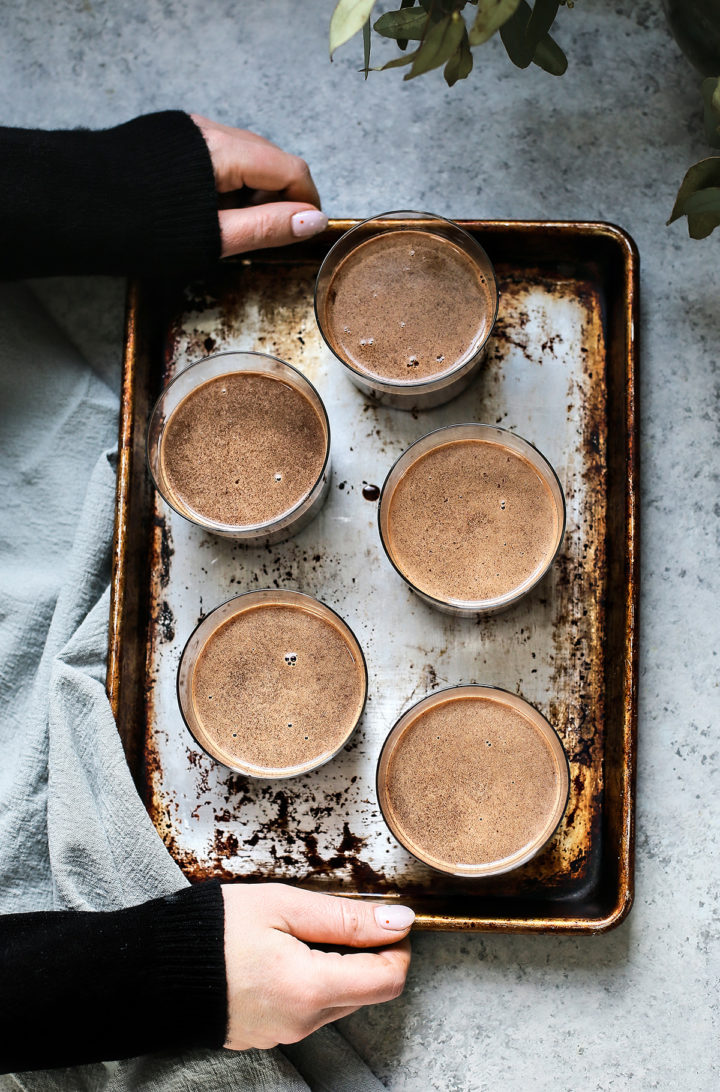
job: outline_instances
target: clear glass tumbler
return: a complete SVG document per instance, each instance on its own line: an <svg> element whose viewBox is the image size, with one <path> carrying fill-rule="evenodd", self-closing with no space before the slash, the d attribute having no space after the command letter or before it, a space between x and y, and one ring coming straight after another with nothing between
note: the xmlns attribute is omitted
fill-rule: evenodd
<svg viewBox="0 0 720 1092"><path fill-rule="evenodd" d="M431 693L401 715L386 738L379 757L376 776L377 797L385 823L399 843L418 860L437 871L461 877L476 878L497 876L524 865L539 853L556 832L567 807L570 781L568 759L558 734L542 714L518 695L494 686L472 684L452 687ZM466 704L480 698L488 709L496 707L503 726L494 731L488 719L478 722L473 748L467 749L467 731L453 739L452 729L441 724L442 708L458 702ZM474 849L458 860L458 831ZM406 770L399 775L393 763L404 763Z"/></svg>
<svg viewBox="0 0 720 1092"><path fill-rule="evenodd" d="M426 603L446 613L468 617L496 613L510 606L529 592L547 573L559 551L565 531L566 509L562 487L555 471L543 454L528 441L509 430L493 425L472 422L446 426L423 436L408 448L397 460L388 473L382 488L378 509L379 532L384 550L392 565L413 591ZM498 445L528 462L545 485L552 499L553 516L549 545L541 562L524 579L501 594L486 599L463 599L450 595L432 595L406 573L393 545L392 520L392 502L396 487L419 459L453 442L466 440L485 441ZM514 544L509 541L507 548L511 552Z"/></svg>
<svg viewBox="0 0 720 1092"><path fill-rule="evenodd" d="M270 355L247 351L231 351L210 355L186 367L164 388L154 407L149 420L146 451L148 465L153 482L167 504L185 518L210 532L250 545L278 543L300 532L319 512L326 498L330 483L330 426L324 403L314 386L294 367ZM287 509L265 519L240 525L222 522L206 516L196 507L192 507L170 486L163 461L163 438L172 415L185 398L208 381L237 374L250 374L266 376L290 387L305 398L315 411L324 436L325 452L321 470L304 495Z"/></svg>
<svg viewBox="0 0 720 1092"><path fill-rule="evenodd" d="M238 595L215 608L198 624L186 643L177 672L178 703L185 723L198 745L215 760L234 771L250 777L275 780L298 776L325 764L338 754L350 739L362 717L367 697L367 668L362 648L347 623L330 607L305 593L289 590L264 589ZM212 707L195 670L203 653L211 648L225 626L256 610L271 612L272 647L267 649L266 632L254 630L251 641L265 642L260 648L246 647L234 657L232 644L215 646L222 658L219 672L211 671L213 693ZM282 617L288 610L301 612L319 623L313 630L312 647L297 647L284 639L291 630ZM307 703L308 686L321 687L327 698L321 713ZM260 732L260 744L254 735L250 743L242 728L243 721ZM286 683L277 683L278 676L286 676ZM328 634L332 634L332 648L328 643ZM326 674L336 676L328 682Z"/></svg>
<svg viewBox="0 0 720 1092"><path fill-rule="evenodd" d="M469 384L481 365L497 314L498 292L494 269L486 252L476 240L454 222L430 213L414 211L394 211L372 217L350 229L330 249L318 272L315 293L315 314L322 337L335 356L343 365L353 383L377 402L404 410L426 409L445 403L460 394ZM469 258L478 278L485 286L487 294L487 312L484 323L459 359L450 368L444 369L439 363L437 373L418 379L393 379L359 367L348 358L332 331L329 314L333 299L333 280L341 265L358 247L385 234L409 229L423 232L448 242ZM449 293L448 307L452 307L452 299Z"/></svg>

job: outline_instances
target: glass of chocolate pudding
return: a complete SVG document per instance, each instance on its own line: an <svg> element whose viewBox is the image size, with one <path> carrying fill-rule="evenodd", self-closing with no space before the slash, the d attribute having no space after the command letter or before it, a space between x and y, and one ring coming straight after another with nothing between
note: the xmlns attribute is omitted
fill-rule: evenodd
<svg viewBox="0 0 720 1092"><path fill-rule="evenodd" d="M468 385L481 364L497 313L498 293L492 262L476 240L452 221L424 212L398 211L375 216L350 229L331 248L318 272L315 295L315 313L323 339L357 386L380 403L409 410L438 406L459 394Z"/></svg>
<svg viewBox="0 0 720 1092"><path fill-rule="evenodd" d="M555 730L535 708L516 695L492 686L466 685L441 690L427 696L400 717L386 739L380 755L377 772L377 796L383 816L392 834L413 856L434 869L457 876L484 877L500 875L528 862L545 846L558 827L567 806L569 790L569 770L564 748Z"/></svg>
<svg viewBox="0 0 720 1092"><path fill-rule="evenodd" d="M226 602L208 614L192 633L183 652L177 678L179 704L184 720L197 743L214 759L238 773L257 778L276 779L301 775L327 762L345 746L363 714L367 690L367 671L363 651L349 627L334 611L316 599L296 591L265 590L245 593Z"/></svg>
<svg viewBox="0 0 720 1092"><path fill-rule="evenodd" d="M407 584L429 605L458 616L473 616L503 610L525 595L547 573L561 545L565 528L565 503L562 488L553 467L531 443L506 429L478 422L443 427L419 439L398 458L383 484L378 510L380 536L387 556Z"/></svg>
<svg viewBox="0 0 720 1092"><path fill-rule="evenodd" d="M165 387L150 416L147 441L148 464L155 484L165 501L181 515L209 531L250 544L276 543L299 532L320 511L330 485L330 427L323 402L314 387L295 367L268 355L251 352L227 352L210 355L184 369Z"/></svg>

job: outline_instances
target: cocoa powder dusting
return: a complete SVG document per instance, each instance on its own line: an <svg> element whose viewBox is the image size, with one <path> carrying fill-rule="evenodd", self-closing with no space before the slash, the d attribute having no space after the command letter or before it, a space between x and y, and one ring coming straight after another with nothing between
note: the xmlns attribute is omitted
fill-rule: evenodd
<svg viewBox="0 0 720 1092"><path fill-rule="evenodd" d="M398 482L391 497L388 517L389 549L395 564L413 585L440 600L479 601L501 596L521 585L546 564L556 547L561 517L549 488L530 462L499 443L473 439L453 441L424 453L413 463Z"/></svg>
<svg viewBox="0 0 720 1092"><path fill-rule="evenodd" d="M161 485L179 511L228 526L244 526L268 523L297 505L312 490L322 471L328 444L325 425L305 394L281 380L264 374L243 372L213 377L189 393L172 412L162 436L160 458Z"/></svg>
<svg viewBox="0 0 720 1092"><path fill-rule="evenodd" d="M477 697L450 699L418 715L404 730L389 759L386 778L386 807L406 846L420 858L455 866L501 861L552 832L552 816L567 783L548 743L531 720L501 700Z"/></svg>
<svg viewBox="0 0 720 1092"><path fill-rule="evenodd" d="M441 375L472 355L485 338L494 314L494 297L481 272L469 256L451 241L427 231L397 230L378 235L360 244L339 264L329 288L323 323L325 332L337 355L358 369L383 378L402 381L424 379Z"/></svg>
<svg viewBox="0 0 720 1092"><path fill-rule="evenodd" d="M193 707L205 735L228 761L252 770L291 769L330 755L341 746L359 718L365 698L365 671L344 636L336 626L307 609L283 605L260 605L239 610L210 635L196 662L192 683Z"/></svg>

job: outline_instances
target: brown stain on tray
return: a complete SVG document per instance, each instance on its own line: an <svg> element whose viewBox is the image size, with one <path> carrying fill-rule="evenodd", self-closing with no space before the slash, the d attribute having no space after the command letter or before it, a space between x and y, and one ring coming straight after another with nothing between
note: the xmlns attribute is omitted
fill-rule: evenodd
<svg viewBox="0 0 720 1092"><path fill-rule="evenodd" d="M603 766L606 754L605 659L606 584L595 580L590 624L586 600L576 592L606 566L607 427L608 417L605 363L608 304L598 287L604 273L585 264L584 276L571 263L558 280L558 293L571 277L586 316L584 369L591 380L571 397L582 400L584 487L594 525L582 552L567 545L557 561L554 579L563 604L554 630L556 698L546 711L564 739L571 767L571 790L568 808L556 836L542 854L526 867L496 881L458 882L421 869L411 884L373 869L363 859L364 839L352 831L349 817L335 846L321 849L318 834L327 810L342 809L342 791L319 803L303 793L229 775L225 782L226 801L201 799L197 807L215 806L215 838L209 854L192 851L175 830L176 807L151 732L144 735L142 780L147 808L167 847L192 881L213 875L229 881L239 876L230 862L262 841L269 841L277 868L257 870L242 877L252 882L291 876L295 881L324 890L415 898L421 926L439 928L545 929L585 932L600 930L619 921L629 905L626 871L620 875L616 894L597 890L608 824L604 808ZM279 260L221 267L214 280L183 295L178 313L165 324L164 354L166 376L181 340L188 360L230 347L252 311L261 317L261 327L272 332L243 347L269 351L293 362L293 354L307 353L299 364L306 374L320 345L319 336L294 314L301 299L305 310L321 254L287 266ZM156 510L149 532L150 602L144 700L145 724L154 724L154 665L159 642L171 641L173 621L162 593L169 581L173 554L168 528ZM538 348L525 338L522 316L510 333L501 313L489 355L499 361L509 344L529 358L531 353L553 354L557 345L550 333ZM259 799L268 810L264 826L243 839L238 823L244 805ZM623 710L621 751L634 741L634 710L632 704ZM502 291L512 289L516 256L509 262L496 262ZM299 803L316 822L310 831L295 822L292 814ZM189 336L180 333L182 309L194 311L197 324ZM544 279L545 289L552 291L544 266L531 271L525 263L522 271L524 279ZM490 237L513 237L518 225L490 225ZM426 662L424 674L437 678L435 665ZM190 760L202 764L206 757L189 752ZM611 896L617 909L608 912L604 905ZM622 860L626 860L630 843L623 843ZM207 794L207 777L199 783ZM211 330L201 321L209 315ZM631 585L624 595L637 594ZM123 405L124 417L133 407Z"/></svg>
<svg viewBox="0 0 720 1092"><path fill-rule="evenodd" d="M201 286L197 284L183 301L184 309L193 313L196 324L189 334L181 333L184 311L180 312L171 325L167 341L170 358L181 344L188 364L206 355L236 349L266 353L297 366L312 383L323 341L314 322L307 314L307 300L312 299L318 262L293 262L291 277L284 265L263 262L261 257L255 261L246 260L233 267L232 277L228 277L227 267L222 267ZM213 330L208 334L208 322Z"/></svg>

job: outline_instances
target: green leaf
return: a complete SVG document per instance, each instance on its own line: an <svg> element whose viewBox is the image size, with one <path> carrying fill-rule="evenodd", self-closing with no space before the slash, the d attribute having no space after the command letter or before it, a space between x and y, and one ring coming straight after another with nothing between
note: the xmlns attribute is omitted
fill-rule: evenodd
<svg viewBox="0 0 720 1092"><path fill-rule="evenodd" d="M455 53L451 56L446 65L443 74L448 86L452 87L460 79L467 78L471 71L473 66L473 57L472 52L469 46L468 35L466 31Z"/></svg>
<svg viewBox="0 0 720 1092"><path fill-rule="evenodd" d="M382 71L388 69L402 67L413 63L419 54L419 50L416 50L410 53L402 55L391 60L384 64L378 71Z"/></svg>
<svg viewBox="0 0 720 1092"><path fill-rule="evenodd" d="M706 137L710 145L714 147L720 147L720 77L710 77L702 81L702 92L704 108L704 124Z"/></svg>
<svg viewBox="0 0 720 1092"><path fill-rule="evenodd" d="M363 26L364 67L364 77L367 81L370 69L369 63L370 61L371 41L371 31L369 19Z"/></svg>
<svg viewBox="0 0 720 1092"><path fill-rule="evenodd" d="M330 25L330 58L332 59L334 52L358 32L369 19L375 4L375 0L339 0L332 15Z"/></svg>
<svg viewBox="0 0 720 1092"><path fill-rule="evenodd" d="M709 157L691 166L687 172L679 189L672 213L667 223L671 224L685 213L685 202L693 194L699 190L711 187L720 186L720 157Z"/></svg>
<svg viewBox="0 0 720 1092"><path fill-rule="evenodd" d="M409 80L434 69L446 63L458 47L466 30L464 21L459 12L453 12L432 25L418 49L410 72L405 75L404 79Z"/></svg>
<svg viewBox="0 0 720 1092"><path fill-rule="evenodd" d="M429 16L421 7L384 13L374 24L374 30L381 36L403 40L421 40L429 23Z"/></svg>
<svg viewBox="0 0 720 1092"><path fill-rule="evenodd" d="M720 226L720 187L709 187L691 195L685 202L685 210L688 220L689 233L692 238L699 239L709 236L716 226Z"/></svg>
<svg viewBox="0 0 720 1092"><path fill-rule="evenodd" d="M559 6L558 0L535 0L535 5L532 11L526 0L520 0L516 10L500 29L501 39L512 62L518 67L523 69L534 63L552 75L561 75L567 70L567 58L562 50L547 32L553 22Z"/></svg>
<svg viewBox="0 0 720 1092"><path fill-rule="evenodd" d="M720 161L720 156L705 159L691 166L687 172L680 187L668 224L672 223L683 215L688 215L689 235L694 238L703 238L709 235L720 222Z"/></svg>
<svg viewBox="0 0 720 1092"><path fill-rule="evenodd" d="M688 197L684 205L684 212L689 215L693 213L700 213L713 212L720 213L720 186L712 186L697 191Z"/></svg>
<svg viewBox="0 0 720 1092"><path fill-rule="evenodd" d="M720 76L717 76L716 85L711 100L711 106L715 113L720 117Z"/></svg>
<svg viewBox="0 0 720 1092"><path fill-rule="evenodd" d="M525 39L525 30L530 17L531 11L525 0L520 0L518 6L513 14L500 28L500 33L503 44L513 64L522 69L527 68L532 60L532 56L527 47Z"/></svg>
<svg viewBox="0 0 720 1092"><path fill-rule="evenodd" d="M558 0L535 0L533 9L524 32L526 44L532 58L534 59L537 48L541 41L544 40L553 24L560 5Z"/></svg>
<svg viewBox="0 0 720 1092"><path fill-rule="evenodd" d="M520 0L479 0L477 13L469 34L469 44L473 46L482 44L491 38L514 13L518 6Z"/></svg>
<svg viewBox="0 0 720 1092"><path fill-rule="evenodd" d="M567 69L568 65L567 57L550 35L546 34L544 38L539 42L533 57L533 62L545 71L552 75L559 76L563 75Z"/></svg>
<svg viewBox="0 0 720 1092"><path fill-rule="evenodd" d="M414 7L415 0L401 0L401 9L406 9ZM400 49L404 51L407 47L408 43L408 39L398 39L397 44Z"/></svg>

